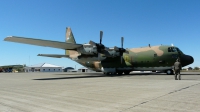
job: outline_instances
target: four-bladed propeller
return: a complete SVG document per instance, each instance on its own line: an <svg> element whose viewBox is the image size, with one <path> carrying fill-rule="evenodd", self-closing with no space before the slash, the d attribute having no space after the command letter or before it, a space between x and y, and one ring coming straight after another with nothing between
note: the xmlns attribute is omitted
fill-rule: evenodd
<svg viewBox="0 0 200 112"><path fill-rule="evenodd" d="M127 52L126 49L123 48L124 38L125 37L121 37L121 48L119 48L115 46L114 49L116 51L120 53L121 59L121 64L123 60L123 53L126 52Z"/></svg>
<svg viewBox="0 0 200 112"><path fill-rule="evenodd" d="M89 44L94 45L97 47L98 55L98 60L101 60L99 59L100 57L100 53L103 53L105 49L105 47L102 43L103 33L103 31L100 31L100 43L96 43L92 41L89 42Z"/></svg>
<svg viewBox="0 0 200 112"><path fill-rule="evenodd" d="M101 53L102 53L105 48L105 47L102 43L103 31L100 31L100 43L96 43L92 41L89 42L89 44L94 45L97 47L97 51Z"/></svg>
<svg viewBox="0 0 200 112"><path fill-rule="evenodd" d="M106 49L107 50L110 49L106 47L102 44L103 32L104 31L100 31L100 43L96 43L92 41L91 41L88 43L97 47L98 57L98 61L100 57L100 53L104 53ZM128 53L128 51L125 51L127 50L123 48L124 38L125 37L121 37L121 48L119 48L115 46L114 49L116 52L119 52L121 59L121 64L123 61L123 53L126 52Z"/></svg>

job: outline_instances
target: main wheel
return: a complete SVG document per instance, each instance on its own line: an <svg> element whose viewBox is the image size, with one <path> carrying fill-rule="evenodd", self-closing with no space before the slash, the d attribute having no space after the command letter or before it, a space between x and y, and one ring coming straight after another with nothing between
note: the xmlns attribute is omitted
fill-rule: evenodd
<svg viewBox="0 0 200 112"><path fill-rule="evenodd" d="M118 75L122 75L123 72L118 72L117 71Z"/></svg>
<svg viewBox="0 0 200 112"><path fill-rule="evenodd" d="M124 74L129 75L131 73L129 71L125 71Z"/></svg>
<svg viewBox="0 0 200 112"><path fill-rule="evenodd" d="M173 73L174 75L173 70L170 69L166 71L167 75L173 75Z"/></svg>
<svg viewBox="0 0 200 112"><path fill-rule="evenodd" d="M109 72L105 72L104 71L105 75L109 76L111 74Z"/></svg>

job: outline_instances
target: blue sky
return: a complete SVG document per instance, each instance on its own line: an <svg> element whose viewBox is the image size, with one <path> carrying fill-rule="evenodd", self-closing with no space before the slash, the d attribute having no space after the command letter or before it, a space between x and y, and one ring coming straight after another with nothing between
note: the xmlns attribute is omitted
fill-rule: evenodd
<svg viewBox="0 0 200 112"><path fill-rule="evenodd" d="M82 66L75 62L65 58L54 58L38 57L37 54L64 54L64 50L52 48L35 46L23 44L7 42L3 41L4 37L12 35L60 41L65 41L65 28L69 26L71 27L77 43L87 43L91 40L99 43L99 31L104 30L103 40L103 44L109 47L120 46L120 39L123 35L125 39L124 44L124 48L131 48L145 46L149 44L154 45L169 45L173 44L178 47L186 54L192 55L196 61L191 66L200 66L200 54L199 50L200 46L200 0L0 0L0 39L1 37L0 45L1 49L0 58L0 65L21 64L32 65L45 62L65 67L72 66L78 68Z"/></svg>

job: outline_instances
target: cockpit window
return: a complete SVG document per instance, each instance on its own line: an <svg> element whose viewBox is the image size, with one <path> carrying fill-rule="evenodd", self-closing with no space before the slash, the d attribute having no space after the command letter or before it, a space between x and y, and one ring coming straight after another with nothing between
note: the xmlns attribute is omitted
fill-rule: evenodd
<svg viewBox="0 0 200 112"><path fill-rule="evenodd" d="M178 48L176 48L178 52L182 53L183 55L183 52Z"/></svg>
<svg viewBox="0 0 200 112"><path fill-rule="evenodd" d="M172 51L175 52L177 52L177 49L174 47L172 47Z"/></svg>
<svg viewBox="0 0 200 112"><path fill-rule="evenodd" d="M172 52L171 47L169 47L168 50L168 52Z"/></svg>
<svg viewBox="0 0 200 112"><path fill-rule="evenodd" d="M173 47L169 47L168 50L168 52L177 52L177 48Z"/></svg>

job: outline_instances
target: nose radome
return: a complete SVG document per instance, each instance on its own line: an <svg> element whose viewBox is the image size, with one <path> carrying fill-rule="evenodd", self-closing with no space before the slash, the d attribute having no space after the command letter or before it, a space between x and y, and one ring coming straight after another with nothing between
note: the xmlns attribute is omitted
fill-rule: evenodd
<svg viewBox="0 0 200 112"><path fill-rule="evenodd" d="M190 62L193 63L194 61L194 59L191 55L190 57Z"/></svg>
<svg viewBox="0 0 200 112"><path fill-rule="evenodd" d="M187 64L192 64L194 62L194 58L193 57L189 55L185 55L186 57Z"/></svg>
<svg viewBox="0 0 200 112"><path fill-rule="evenodd" d="M193 63L194 62L194 58L192 56L188 55L182 55L181 58L182 66L185 66Z"/></svg>

